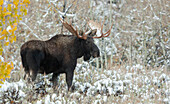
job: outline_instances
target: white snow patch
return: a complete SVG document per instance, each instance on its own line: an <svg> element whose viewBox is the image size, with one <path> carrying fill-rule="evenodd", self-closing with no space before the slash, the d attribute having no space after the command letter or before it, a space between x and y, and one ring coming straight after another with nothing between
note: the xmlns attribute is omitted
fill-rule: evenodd
<svg viewBox="0 0 170 104"><path fill-rule="evenodd" d="M106 102L107 102L107 96L103 96L103 101Z"/></svg>
<svg viewBox="0 0 170 104"><path fill-rule="evenodd" d="M50 95L47 95L45 98L45 104L50 104Z"/></svg>
<svg viewBox="0 0 170 104"><path fill-rule="evenodd" d="M54 94L52 94L52 100L54 100L58 97L57 96L54 92Z"/></svg>
<svg viewBox="0 0 170 104"><path fill-rule="evenodd" d="M21 97L25 97L27 95L21 90L19 90L19 96Z"/></svg>
<svg viewBox="0 0 170 104"><path fill-rule="evenodd" d="M61 104L63 103L59 100L58 100L54 103L57 104ZM63 104L65 104L64 102Z"/></svg>
<svg viewBox="0 0 170 104"><path fill-rule="evenodd" d="M42 104L42 100L39 100L39 102L38 100L36 104Z"/></svg>
<svg viewBox="0 0 170 104"><path fill-rule="evenodd" d="M109 87L107 88L110 95L112 95L114 92L112 87Z"/></svg>
<svg viewBox="0 0 170 104"><path fill-rule="evenodd" d="M10 27L12 26L8 26L6 30L9 32L9 30L13 29Z"/></svg>

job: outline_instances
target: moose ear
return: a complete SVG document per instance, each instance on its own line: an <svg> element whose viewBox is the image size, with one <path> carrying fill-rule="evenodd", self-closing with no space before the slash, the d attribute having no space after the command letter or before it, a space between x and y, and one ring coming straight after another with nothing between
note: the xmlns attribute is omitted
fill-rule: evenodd
<svg viewBox="0 0 170 104"><path fill-rule="evenodd" d="M96 35L97 31L97 29L93 29L89 34L89 36L93 36L92 37Z"/></svg>

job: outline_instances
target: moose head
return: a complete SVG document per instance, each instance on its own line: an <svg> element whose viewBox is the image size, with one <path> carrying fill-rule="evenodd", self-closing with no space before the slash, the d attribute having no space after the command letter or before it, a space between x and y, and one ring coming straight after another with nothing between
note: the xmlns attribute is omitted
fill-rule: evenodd
<svg viewBox="0 0 170 104"><path fill-rule="evenodd" d="M94 42L94 38L98 38L107 37L110 35L112 26L111 27L106 33L103 33L103 25L105 24L101 25L100 26L101 30L100 33L101 35L100 36L96 36L97 30L98 29L92 29L92 28L89 24L88 22L88 26L89 25L91 29L89 31L85 32L81 31L79 33L77 27L75 30L72 25L64 21L62 21L64 20L60 18L61 21L66 29L74 35L78 37L78 38L82 40L82 45L84 49L83 48L84 52L84 61L86 61L90 59L92 55L93 58L100 57L100 53L99 49Z"/></svg>

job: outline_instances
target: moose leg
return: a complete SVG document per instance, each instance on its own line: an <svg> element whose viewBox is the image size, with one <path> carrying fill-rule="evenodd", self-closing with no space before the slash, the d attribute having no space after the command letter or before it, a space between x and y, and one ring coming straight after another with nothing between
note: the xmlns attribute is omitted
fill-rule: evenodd
<svg viewBox="0 0 170 104"><path fill-rule="evenodd" d="M36 78L37 74L37 70L34 70L38 68L37 67L31 67L30 70L30 75L32 79L33 82Z"/></svg>
<svg viewBox="0 0 170 104"><path fill-rule="evenodd" d="M36 78L38 71L38 66L39 66L36 61L35 59L36 59L33 54L35 54L33 52L29 52L28 54L27 52L27 60L26 58L29 69L29 74L32 79L33 82Z"/></svg>
<svg viewBox="0 0 170 104"><path fill-rule="evenodd" d="M52 80L54 90L55 88L56 90L57 82L58 84L58 79L59 73L53 73Z"/></svg>
<svg viewBox="0 0 170 104"><path fill-rule="evenodd" d="M25 68L25 71L24 80L26 80L30 77L29 73L29 69L27 68Z"/></svg>
<svg viewBox="0 0 170 104"><path fill-rule="evenodd" d="M29 74L29 67L27 65L26 57L26 53L21 52L23 53L21 53L22 65L23 65L25 74L24 75L24 80L28 81L29 82L30 75Z"/></svg>
<svg viewBox="0 0 170 104"><path fill-rule="evenodd" d="M74 71L70 71L66 72L66 80L68 88L68 92L69 91L72 84L73 77L74 73Z"/></svg>

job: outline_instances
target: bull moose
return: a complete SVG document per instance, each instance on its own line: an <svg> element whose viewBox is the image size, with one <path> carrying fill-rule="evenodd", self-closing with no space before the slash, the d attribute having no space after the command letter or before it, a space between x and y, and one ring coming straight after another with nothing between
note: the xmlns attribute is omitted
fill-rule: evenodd
<svg viewBox="0 0 170 104"><path fill-rule="evenodd" d="M101 32L101 36L98 37L94 35L96 35L97 29L92 30L85 33L81 32L80 34L77 29L75 30L72 26L72 25L66 22L61 19L62 23L66 29L70 31L73 35L68 35L58 34L46 41L36 40L32 40L25 43L21 46L20 53L23 67L25 72L24 79L30 78L33 82L35 80L38 73L42 73L40 74L47 73L45 74L53 73L52 78L53 85L54 89L57 84L57 78L61 73L65 73L66 75L66 79L67 85L69 90L72 84L73 77L75 68L77 63L77 59L83 56L85 61L90 60L91 56L95 58L100 56L100 52L98 47L95 44L93 38L97 38L106 37L110 35L111 29L111 27L108 32L104 33L102 31L103 26L102 24Z"/></svg>

